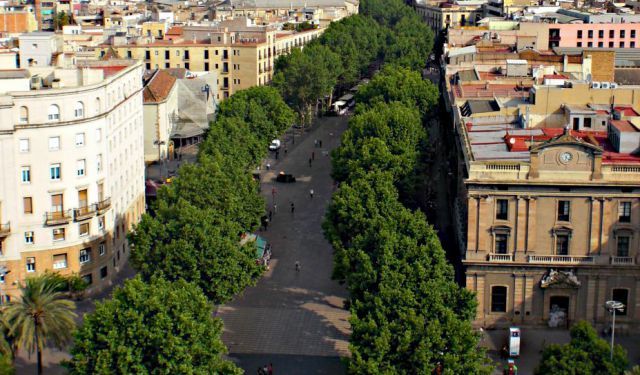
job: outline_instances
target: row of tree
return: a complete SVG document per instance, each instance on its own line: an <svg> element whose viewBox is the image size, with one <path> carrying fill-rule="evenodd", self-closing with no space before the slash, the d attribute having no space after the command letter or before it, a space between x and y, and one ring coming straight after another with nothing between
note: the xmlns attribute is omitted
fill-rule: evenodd
<svg viewBox="0 0 640 375"><path fill-rule="evenodd" d="M427 134L423 124L438 100L438 89L422 78L419 69L423 67L432 47L432 34L412 10L398 0L366 0L361 2L361 14L374 28L367 40L374 40L381 35L381 47L355 51L353 61L375 59L385 65L356 95L357 109L342 137L341 146L332 153L333 178L341 184L328 209L323 227L327 238L334 247L334 278L346 283L349 293L352 333L350 341L351 357L348 364L349 373L356 374L438 373L490 373L484 353L478 350L478 337L471 327L476 308L475 295L455 284L453 269L448 262L437 235L422 212L410 210L407 204L419 183L415 177L421 175Z"/></svg>
<svg viewBox="0 0 640 375"><path fill-rule="evenodd" d="M123 374L127 373L232 374L242 371L221 356L227 351L221 340L222 322L213 316L213 306L227 302L246 287L253 284L264 269L256 261L256 247L251 243L240 245L241 235L257 229L265 204L251 173L265 155L270 140L281 133L293 123L294 113L283 101L276 89L269 87L255 87L238 93L221 104L217 116L200 148L196 164L183 164L171 184L161 188L151 214L145 214L129 237L132 248L129 260L139 274L113 293L112 299L97 304L95 312L86 315L83 326L77 331L71 359L66 364L72 374Z"/></svg>
<svg viewBox="0 0 640 375"><path fill-rule="evenodd" d="M331 24L323 34L302 50L294 50L291 54L278 58L273 83L281 92L285 100L296 112L301 123L308 124L318 110L318 106L331 102L332 93L336 90L341 91L354 85L373 67L383 62L392 63L398 66L416 69L423 67L433 45L433 34L425 23L408 7L399 0L389 1L376 0L361 2L361 14L353 16Z"/></svg>

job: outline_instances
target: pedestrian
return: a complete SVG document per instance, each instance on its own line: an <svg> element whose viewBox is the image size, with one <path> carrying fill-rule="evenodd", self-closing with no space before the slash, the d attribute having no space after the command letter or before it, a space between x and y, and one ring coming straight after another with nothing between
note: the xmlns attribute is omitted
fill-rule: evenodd
<svg viewBox="0 0 640 375"><path fill-rule="evenodd" d="M314 190L312 189L310 189L309 194L310 194L310 198L313 198L314 194Z"/></svg>
<svg viewBox="0 0 640 375"><path fill-rule="evenodd" d="M321 149L322 147L322 140L318 140L318 144Z"/></svg>
<svg viewBox="0 0 640 375"><path fill-rule="evenodd" d="M293 202L291 202L291 214L294 214L295 208L295 206Z"/></svg>
<svg viewBox="0 0 640 375"><path fill-rule="evenodd" d="M270 163L267 163L266 166L267 171L269 171L271 167Z"/></svg>
<svg viewBox="0 0 640 375"><path fill-rule="evenodd" d="M310 158L308 159L309 167L312 167L312 159Z"/></svg>
<svg viewBox="0 0 640 375"><path fill-rule="evenodd" d="M316 139L314 139L314 147L318 147L318 140Z"/></svg>
<svg viewBox="0 0 640 375"><path fill-rule="evenodd" d="M288 150L285 146L284 150L284 154L287 155Z"/></svg>
<svg viewBox="0 0 640 375"><path fill-rule="evenodd" d="M263 371L262 367L258 367L257 372L258 375L266 375Z"/></svg>
<svg viewBox="0 0 640 375"><path fill-rule="evenodd" d="M296 272L300 272L301 266L299 261L296 261L295 264L295 268Z"/></svg>
<svg viewBox="0 0 640 375"><path fill-rule="evenodd" d="M271 222L273 212L270 210L269 209L268 216L268 218Z"/></svg>
<svg viewBox="0 0 640 375"><path fill-rule="evenodd" d="M278 160L279 152L280 151L276 151L275 154L275 159Z"/></svg>
<svg viewBox="0 0 640 375"><path fill-rule="evenodd" d="M269 363L268 368L267 375L273 375L273 367L272 363Z"/></svg>
<svg viewBox="0 0 640 375"><path fill-rule="evenodd" d="M276 213L277 213L277 204L274 203L273 206L273 212Z"/></svg>
<svg viewBox="0 0 640 375"><path fill-rule="evenodd" d="M268 366L265 364L263 368L263 371L265 375L269 374L268 373Z"/></svg>
<svg viewBox="0 0 640 375"><path fill-rule="evenodd" d="M312 152L311 155L311 159L314 160L315 160L315 152Z"/></svg>

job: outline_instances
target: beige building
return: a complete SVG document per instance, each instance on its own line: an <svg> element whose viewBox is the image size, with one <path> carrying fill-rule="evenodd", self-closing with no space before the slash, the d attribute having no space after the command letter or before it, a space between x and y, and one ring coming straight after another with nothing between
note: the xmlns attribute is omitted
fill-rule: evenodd
<svg viewBox="0 0 640 375"><path fill-rule="evenodd" d="M143 90L144 114L144 145L145 163L162 160L166 160L169 156L170 139L172 130L177 122L178 116L178 86L175 78L164 71L159 70L152 73L151 77L147 81Z"/></svg>
<svg viewBox="0 0 640 375"><path fill-rule="evenodd" d="M458 164L454 166L458 179L455 214L459 250L466 270L466 287L476 293L479 302L475 324L485 327L543 324L563 328L578 320L586 320L596 325L608 323L604 302L615 299L627 306L617 321L623 330L640 328L640 158L640 87L583 81L596 76L609 79L614 55L585 52L580 56L555 56L531 51L500 61L495 50L477 47L470 61L461 54L448 55L446 97L455 126Z"/></svg>
<svg viewBox="0 0 640 375"><path fill-rule="evenodd" d="M276 58L289 52L292 48L301 47L318 37L325 30L321 28L302 32L280 31L269 26L247 26L247 19L242 19L227 23L228 27L196 26L175 27L169 30L163 40L140 38L134 42L116 39L110 44L101 46L95 49L96 57L112 55L122 58L142 60L146 69L184 68L196 72L216 72L218 77L218 99L222 100L239 90L269 83L273 76L273 69Z"/></svg>
<svg viewBox="0 0 640 375"><path fill-rule="evenodd" d="M461 0L453 1L429 0L425 0L415 4L416 11L433 30L438 32L450 27L469 26L474 26L483 16L483 6L488 0Z"/></svg>
<svg viewBox="0 0 640 375"><path fill-rule="evenodd" d="M111 61L86 63L75 68L35 67L0 74L0 116L3 120L0 124L0 176L0 263L8 268L10 273L0 280L3 293L15 298L20 282L29 276L51 270L66 274L77 273L90 284L90 290L97 290L109 283L130 255L125 233L144 213L144 178L142 92L141 79L144 68L140 62Z"/></svg>

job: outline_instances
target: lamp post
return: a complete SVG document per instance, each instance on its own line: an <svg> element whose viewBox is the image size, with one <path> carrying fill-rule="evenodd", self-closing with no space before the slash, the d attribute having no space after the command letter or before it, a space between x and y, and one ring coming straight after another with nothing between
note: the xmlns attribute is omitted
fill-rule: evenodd
<svg viewBox="0 0 640 375"><path fill-rule="evenodd" d="M162 156L162 146L166 144L165 141L157 140L153 143L158 146L158 159L160 171L160 179L163 180L163 173L164 159Z"/></svg>
<svg viewBox="0 0 640 375"><path fill-rule="evenodd" d="M611 339L610 358L612 361L613 357L614 344L615 328L615 321L616 311L623 312L625 305L617 301L611 300L605 302L605 308L612 313L612 324Z"/></svg>

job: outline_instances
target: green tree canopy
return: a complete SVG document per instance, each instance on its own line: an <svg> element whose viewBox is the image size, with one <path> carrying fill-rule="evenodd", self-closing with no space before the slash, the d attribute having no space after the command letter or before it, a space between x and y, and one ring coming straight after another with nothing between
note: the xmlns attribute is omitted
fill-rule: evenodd
<svg viewBox="0 0 640 375"><path fill-rule="evenodd" d="M192 282L199 286L213 303L218 304L226 302L249 285L253 285L262 271L262 267L256 264L256 252L254 244L240 245L240 239L243 229L234 219L214 210L198 208L183 199L178 199L177 203L170 205L161 201L157 209L155 218L144 214L134 232L130 234L130 240L133 246L130 257L131 262L145 280L149 280L155 275L160 275L164 278L171 281L182 279Z"/></svg>
<svg viewBox="0 0 640 375"><path fill-rule="evenodd" d="M96 303L95 312L85 315L83 326L77 331L74 345L71 351L72 359L66 364L71 374L83 375L90 374L240 374L241 370L222 357L226 349L220 338L222 331L221 320L212 317L212 306L197 287L182 280L171 283L160 278L153 278L147 284L139 277L135 277L114 290L111 300Z"/></svg>
<svg viewBox="0 0 640 375"><path fill-rule="evenodd" d="M610 346L606 340L599 338L594 328L588 322L580 321L573 325L570 331L571 341L566 345L552 344L543 349L541 364L536 370L536 374L572 375L585 374L601 375L612 374L623 374L628 364L627 353L620 345L615 345L613 360L610 359Z"/></svg>

